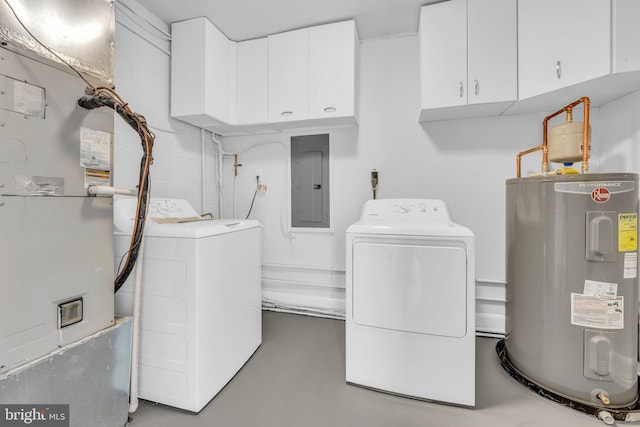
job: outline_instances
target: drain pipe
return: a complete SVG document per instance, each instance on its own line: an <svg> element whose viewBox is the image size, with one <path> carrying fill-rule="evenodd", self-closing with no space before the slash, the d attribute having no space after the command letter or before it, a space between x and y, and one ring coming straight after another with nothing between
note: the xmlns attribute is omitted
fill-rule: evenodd
<svg viewBox="0 0 640 427"><path fill-rule="evenodd" d="M201 193L201 201L202 199L201 213L205 213L206 191L206 161L205 157L206 153L205 146L205 130L201 128Z"/></svg>
<svg viewBox="0 0 640 427"><path fill-rule="evenodd" d="M233 217L234 219L238 218L237 213L237 188L238 172L238 168L242 166L243 165L238 163L238 155L234 153L234 181L233 185L234 189L233 202Z"/></svg>
<svg viewBox="0 0 640 427"><path fill-rule="evenodd" d="M138 252L138 257L136 265L133 309L132 342L131 365L130 395L129 402L129 413L134 413L138 408L138 382L139 360L139 340L141 299L142 277L144 249L144 234L141 238L140 245Z"/></svg>
<svg viewBox="0 0 640 427"><path fill-rule="evenodd" d="M218 193L218 218L224 218L225 214L223 203L224 202L223 179L222 173L223 165L223 157L234 157L236 160L236 154L224 151L218 134L212 133L212 140L216 146L217 167L216 173L216 177ZM235 174L237 174L237 159L234 163ZM234 219L235 217L235 200L234 202ZM236 179L234 175L234 188ZM235 187L234 189L234 199L235 197Z"/></svg>

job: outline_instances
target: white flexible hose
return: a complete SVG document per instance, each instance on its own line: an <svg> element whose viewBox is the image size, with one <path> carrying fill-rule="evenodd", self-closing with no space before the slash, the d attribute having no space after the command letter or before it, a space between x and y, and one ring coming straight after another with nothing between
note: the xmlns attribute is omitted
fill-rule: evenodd
<svg viewBox="0 0 640 427"><path fill-rule="evenodd" d="M139 354L139 340L140 320L141 296L144 247L144 235L140 243L136 267L134 289L134 297L132 314L133 318L131 366L130 394L129 403L129 413L134 413L138 407L138 388Z"/></svg>

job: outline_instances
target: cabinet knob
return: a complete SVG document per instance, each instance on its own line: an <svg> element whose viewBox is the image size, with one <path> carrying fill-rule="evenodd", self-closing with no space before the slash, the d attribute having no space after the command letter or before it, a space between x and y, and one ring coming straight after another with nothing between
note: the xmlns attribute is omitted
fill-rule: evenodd
<svg viewBox="0 0 640 427"><path fill-rule="evenodd" d="M337 108L334 106L329 106L324 108L324 112L335 112Z"/></svg>
<svg viewBox="0 0 640 427"><path fill-rule="evenodd" d="M464 87L462 82L459 82L459 97L461 97L462 98L464 94Z"/></svg>
<svg viewBox="0 0 640 427"><path fill-rule="evenodd" d="M477 79L475 79L474 82L474 93L476 96L479 95L479 83Z"/></svg>
<svg viewBox="0 0 640 427"><path fill-rule="evenodd" d="M561 77L561 62L559 61L557 61L556 66L556 74L558 79L562 78Z"/></svg>
<svg viewBox="0 0 640 427"><path fill-rule="evenodd" d="M291 111L283 111L282 113L281 111L281 116L286 117L290 116L294 113Z"/></svg>

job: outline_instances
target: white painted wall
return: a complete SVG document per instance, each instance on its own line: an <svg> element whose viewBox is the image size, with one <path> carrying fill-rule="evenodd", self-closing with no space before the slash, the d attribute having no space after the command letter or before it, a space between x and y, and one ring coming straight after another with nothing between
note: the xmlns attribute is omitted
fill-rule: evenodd
<svg viewBox="0 0 640 427"><path fill-rule="evenodd" d="M241 173L238 179L238 212L245 214L253 193L255 168L264 170L263 182L268 186L268 194L257 198L252 217L264 223L265 296L286 305L341 307L344 288L345 250L345 229L358 219L361 207L371 196L369 173L375 167L379 172L378 198L438 198L446 202L455 221L470 228L476 234L479 327L495 332L503 331L505 267L504 181L515 176L515 157L518 152L540 144L542 140L542 120L548 113L434 122L419 124L418 36L411 35L363 41L361 48L360 124L358 128L332 130L331 143L333 182L332 192L335 233L330 235L296 233L296 238L289 238L280 231L284 185L286 181L285 157L290 134L223 138L225 150L242 153L249 147L258 147L240 155ZM539 171L540 154L533 154L523 162L523 172ZM594 129L598 129L598 110L594 109L592 119ZM227 188L232 185L231 173L227 172L225 182Z"/></svg>
<svg viewBox="0 0 640 427"><path fill-rule="evenodd" d="M203 180L201 131L193 126L170 118L169 90L170 86L170 42L166 34L170 33L169 26L150 13L133 0L119 0L116 4L116 38L115 81L116 89L134 111L144 115L156 137L153 155L154 160L151 170L151 197L170 197L187 199L199 212L216 212L218 203L215 188L215 165L209 132L205 136L205 172ZM114 186L133 189L138 182L140 159L142 152L139 136L122 120L115 118L114 167ZM203 181L205 186L205 202L203 203Z"/></svg>
<svg viewBox="0 0 640 427"><path fill-rule="evenodd" d="M263 224L264 283L265 298L279 304L320 310L325 313L344 314L345 229L358 219L362 204L371 197L369 174L374 167L379 171L378 197L383 198L438 198L447 202L453 220L468 227L476 234L478 297L478 327L483 330L501 332L504 326L504 210L504 180L515 176L515 157L518 152L540 144L542 139L542 120L549 112L524 115L419 123L418 38L412 35L364 41L361 48L360 124L358 128L318 129L331 132L332 191L334 234L300 233L290 236L284 226L288 194L288 146L291 133L223 138L224 151L238 153L241 166L237 182L237 218L246 216L255 187L255 171L263 170L262 182L269 190L257 197L251 216ZM116 33L116 81L118 89L136 110L146 115L158 135L152 172L153 196L185 197L201 209L201 136L199 130L169 118L169 68L168 43L151 34L141 38L137 33L142 31L119 12ZM600 108L592 109L593 142L591 172L639 172L640 91ZM116 185L130 186L136 181L140 150L137 138L125 125L116 122ZM217 198L214 187L213 147L207 134L205 138L205 211L217 212ZM232 158L224 161L224 189L226 217L232 217L234 192ZM531 154L523 163L523 174L539 170L540 154ZM148 41L162 45L160 50Z"/></svg>
<svg viewBox="0 0 640 427"><path fill-rule="evenodd" d="M600 145L598 169L602 172L627 172L640 173L640 91L637 91L601 107L601 123L600 140L595 142Z"/></svg>

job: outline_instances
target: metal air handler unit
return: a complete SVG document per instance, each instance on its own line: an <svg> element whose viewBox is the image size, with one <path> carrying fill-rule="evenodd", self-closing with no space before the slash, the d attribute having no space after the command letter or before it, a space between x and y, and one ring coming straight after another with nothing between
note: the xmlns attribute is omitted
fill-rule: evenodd
<svg viewBox="0 0 640 427"><path fill-rule="evenodd" d="M110 181L114 119L112 110L90 111L77 105L77 100L85 94L86 83L33 38L32 33L96 85L112 85L114 48L114 6L112 1L96 0L50 2L45 0L0 1L0 405L69 404L69 426L122 426L127 420L131 336L129 319L114 320L113 202L111 197L89 197L87 187L94 184L108 185Z"/></svg>
<svg viewBox="0 0 640 427"><path fill-rule="evenodd" d="M619 421L637 421L636 403L638 398L637 354L638 326L638 262L637 255L638 175L625 173L588 174L588 152L590 131L588 124L589 98L582 98L545 119L543 145L518 155L518 177L506 181L506 268L507 272L506 337L497 346L504 367L511 375L543 396L599 418L609 424ZM525 153L543 150L543 166L541 176L520 177L520 158ZM547 144L547 121L561 112L567 112L567 122L561 130L554 129ZM579 103L584 103L585 123L572 123L571 111ZM559 171L550 172L548 161L566 163ZM583 174L567 164L581 160Z"/></svg>

